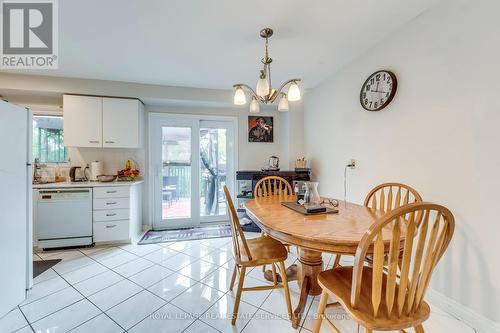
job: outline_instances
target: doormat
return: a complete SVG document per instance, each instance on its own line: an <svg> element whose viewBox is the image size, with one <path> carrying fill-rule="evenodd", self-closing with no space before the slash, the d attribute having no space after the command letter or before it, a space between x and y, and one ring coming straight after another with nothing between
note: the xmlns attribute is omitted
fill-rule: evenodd
<svg viewBox="0 0 500 333"><path fill-rule="evenodd" d="M54 260L34 261L33 264L33 278L35 278L61 261L63 259L52 259Z"/></svg>
<svg viewBox="0 0 500 333"><path fill-rule="evenodd" d="M168 242L194 240L216 238L227 237L231 237L231 227L228 225L220 225L218 226L214 226L195 228L190 228L174 230L169 230L155 231L151 230L145 233L141 240L137 243L140 245Z"/></svg>

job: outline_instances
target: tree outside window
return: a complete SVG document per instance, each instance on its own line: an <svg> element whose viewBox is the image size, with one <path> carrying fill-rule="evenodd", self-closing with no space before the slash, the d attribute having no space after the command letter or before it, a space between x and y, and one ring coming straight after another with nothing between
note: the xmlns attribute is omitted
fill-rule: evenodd
<svg viewBox="0 0 500 333"><path fill-rule="evenodd" d="M67 149L64 145L63 122L63 116L33 116L33 144L32 148L33 154L33 159L38 158L41 163L57 163L66 162L68 158L68 154Z"/></svg>

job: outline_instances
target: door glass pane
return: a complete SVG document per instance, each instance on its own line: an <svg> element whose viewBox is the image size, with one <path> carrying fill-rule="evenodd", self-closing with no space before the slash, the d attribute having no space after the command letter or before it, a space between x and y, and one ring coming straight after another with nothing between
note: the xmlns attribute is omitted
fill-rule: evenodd
<svg viewBox="0 0 500 333"><path fill-rule="evenodd" d="M170 219L191 218L191 128L187 127L162 127L162 163L163 167L162 172L162 220Z"/></svg>
<svg viewBox="0 0 500 333"><path fill-rule="evenodd" d="M223 187L226 183L227 153L227 129L205 128L200 128L200 216L226 216L226 205Z"/></svg>

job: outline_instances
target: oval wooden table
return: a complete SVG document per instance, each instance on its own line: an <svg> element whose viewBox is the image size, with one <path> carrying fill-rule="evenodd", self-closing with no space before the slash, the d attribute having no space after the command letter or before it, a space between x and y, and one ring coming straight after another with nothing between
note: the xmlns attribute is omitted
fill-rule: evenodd
<svg viewBox="0 0 500 333"><path fill-rule="evenodd" d="M317 276L323 269L322 252L338 254L354 255L361 239L370 226L381 216L383 213L360 205L339 201L338 213L332 214L305 215L284 206L280 202L296 202L296 195L285 196L272 196L255 198L245 202L245 207L250 218L268 235L286 244L296 245L299 249L298 266L296 276L289 276L289 281L296 279L301 291L299 303L293 314L292 323L294 328L298 327L308 296L321 294L321 288L317 281ZM389 240L391 233L390 228L383 232L383 238Z"/></svg>

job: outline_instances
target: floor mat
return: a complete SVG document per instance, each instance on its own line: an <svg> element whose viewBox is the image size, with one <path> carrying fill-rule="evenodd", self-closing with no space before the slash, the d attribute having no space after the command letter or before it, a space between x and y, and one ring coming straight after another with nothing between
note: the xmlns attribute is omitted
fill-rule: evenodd
<svg viewBox="0 0 500 333"><path fill-rule="evenodd" d="M63 259L52 259L54 260L34 261L33 264L33 278L35 278L61 261Z"/></svg>
<svg viewBox="0 0 500 333"><path fill-rule="evenodd" d="M231 227L228 225L221 225L217 226L213 226L196 228L190 228L175 230L147 231L138 244L148 244L180 241L204 239L227 237L231 237Z"/></svg>

